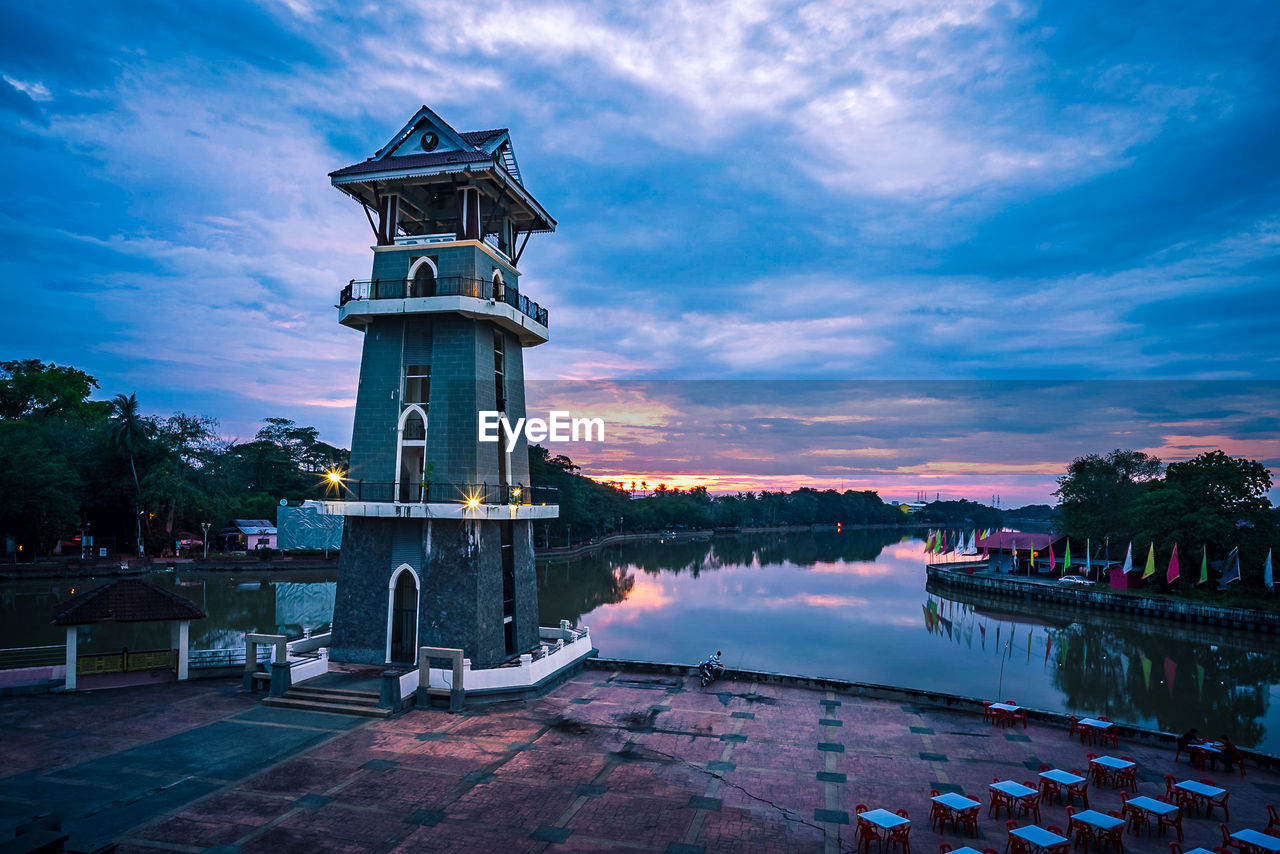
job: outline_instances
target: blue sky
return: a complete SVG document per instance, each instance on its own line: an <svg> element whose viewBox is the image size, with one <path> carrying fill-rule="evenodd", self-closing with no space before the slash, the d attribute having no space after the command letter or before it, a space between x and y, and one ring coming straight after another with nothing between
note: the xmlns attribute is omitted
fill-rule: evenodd
<svg viewBox="0 0 1280 854"><path fill-rule="evenodd" d="M526 353L529 376L547 379L906 379L929 385L958 380L1279 380L1277 277L1280 273L1280 58L1274 48L1280 10L1275 4L876 3L426 3L386 8L295 1L275 4L146 5L10 6L0 37L0 142L8 167L0 236L8 309L0 323L0 356L70 363L99 377L105 395L136 390L146 410L217 415L228 437L249 437L262 417L280 415L318 426L329 441L348 443L361 337L335 324L335 293L346 280L369 275L368 227L357 207L328 185L327 172L369 156L424 102L461 130L510 126L526 185L560 221L558 234L536 236L522 260L522 290L551 310L552 343ZM1280 464L1275 421L1260 416L1201 426L1200 437L1223 435L1237 451ZM1080 436L1078 454L1127 445L1122 431ZM1152 436L1188 436L1171 416L1151 413ZM955 440L982 432L981 414L956 422ZM1045 462L1037 439L1014 462Z"/></svg>

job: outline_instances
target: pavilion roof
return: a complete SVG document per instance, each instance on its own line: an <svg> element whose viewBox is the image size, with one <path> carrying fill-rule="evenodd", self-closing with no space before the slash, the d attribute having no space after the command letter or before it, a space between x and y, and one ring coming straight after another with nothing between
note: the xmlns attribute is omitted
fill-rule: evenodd
<svg viewBox="0 0 1280 854"><path fill-rule="evenodd" d="M187 620L201 619L207 616L195 603L175 593L141 579L117 579L95 589L77 595L55 607L52 613L52 624L66 626L114 622L118 623Z"/></svg>
<svg viewBox="0 0 1280 854"><path fill-rule="evenodd" d="M975 544L977 548L992 551L1011 550L1015 547L1020 550L1034 549L1038 551L1046 549L1051 543L1057 543L1067 538L1065 534L1057 533L1038 533L999 531L986 538L978 538Z"/></svg>

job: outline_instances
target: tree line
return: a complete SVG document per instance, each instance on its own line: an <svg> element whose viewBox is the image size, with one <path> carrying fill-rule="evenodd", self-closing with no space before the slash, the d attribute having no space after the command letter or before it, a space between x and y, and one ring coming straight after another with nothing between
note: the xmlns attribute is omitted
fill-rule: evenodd
<svg viewBox="0 0 1280 854"><path fill-rule="evenodd" d="M1118 449L1104 455L1091 454L1074 459L1058 482L1058 509L1062 530L1078 540L1090 539L1096 549L1109 540L1111 555L1123 554L1128 542L1134 545L1135 560L1153 544L1161 565L1166 566L1176 543L1185 564L1206 550L1211 564L1222 563L1232 549L1238 548L1243 583L1256 587L1262 584L1262 565L1274 539L1280 519L1267 494L1273 485L1269 469L1261 462L1230 456L1220 450L1204 452L1189 460L1165 465L1159 458L1140 451Z"/></svg>
<svg viewBox="0 0 1280 854"><path fill-rule="evenodd" d="M232 518L274 519L280 498L323 497L322 474L330 466L345 467L349 453L319 440L317 430L280 417L267 418L250 442L220 439L216 419L179 413L166 417L145 416L135 395L120 394L106 401L88 399L99 386L95 378L78 369L30 360L0 362L0 543L15 559L30 560L51 553L57 544L83 533L94 538L94 546L115 553L158 555L171 551L179 539L203 539L202 523L209 523L211 537Z"/></svg>

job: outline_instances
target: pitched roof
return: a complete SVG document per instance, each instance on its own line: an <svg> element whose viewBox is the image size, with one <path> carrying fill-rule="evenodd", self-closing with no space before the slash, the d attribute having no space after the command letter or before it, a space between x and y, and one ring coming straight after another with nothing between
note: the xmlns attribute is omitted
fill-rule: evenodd
<svg viewBox="0 0 1280 854"><path fill-rule="evenodd" d="M462 163L494 162L494 155L485 151L443 151L408 155L392 155L378 160L372 159L331 172L329 177L341 177L376 172L405 169L434 167Z"/></svg>
<svg viewBox="0 0 1280 854"><path fill-rule="evenodd" d="M201 619L207 616L194 602L142 579L119 579L87 592L79 594L56 606L52 613L52 624L66 626L112 622L118 623Z"/></svg>
<svg viewBox="0 0 1280 854"><path fill-rule="evenodd" d="M986 538L979 538L976 543L976 547L980 549L984 548L990 550L1012 550L1015 546L1019 551L1033 549L1038 551L1046 549L1052 543L1056 543L1066 538L1065 534L1054 534L999 531Z"/></svg>
<svg viewBox="0 0 1280 854"><path fill-rule="evenodd" d="M272 524L269 520L261 519L233 519L231 522L233 527L243 534L273 534L277 533L276 526Z"/></svg>

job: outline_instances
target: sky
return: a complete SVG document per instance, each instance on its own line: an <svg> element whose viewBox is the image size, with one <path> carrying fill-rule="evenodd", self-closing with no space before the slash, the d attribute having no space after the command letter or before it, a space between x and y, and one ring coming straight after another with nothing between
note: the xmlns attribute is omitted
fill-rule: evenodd
<svg viewBox="0 0 1280 854"><path fill-rule="evenodd" d="M214 415L227 438L249 439L265 416L288 416L344 447L350 440L361 335L336 324L337 290L370 274L369 230L357 205L330 186L327 173L373 154L425 103L459 130L509 127L526 186L559 221L557 234L535 236L521 261L521 290L550 310L551 342L525 353L532 403L612 399L615 441L564 449L591 474L730 488L852 484L906 500L919 491L1016 503L1049 500L1054 477L1076 455L1140 446L1173 461L1215 446L1280 467L1277 324L1280 313L1280 58L1273 46L1280 10L1274 3L734 2L662 3L227 3L191 9L174 4L8 5L0 35L0 149L8 166L0 222L0 272L7 284L0 358L35 358L85 369L99 380L102 398L136 391L144 411ZM729 449L715 438L742 425L754 435ZM1131 381L1145 390L1134 399L1113 391ZM1028 390L1048 408L1011 403ZM834 413L830 381L845 381ZM761 428L761 400L778 403Z"/></svg>

